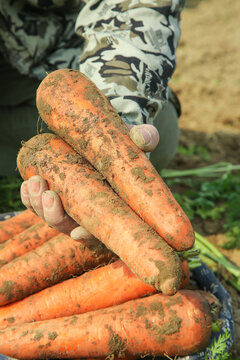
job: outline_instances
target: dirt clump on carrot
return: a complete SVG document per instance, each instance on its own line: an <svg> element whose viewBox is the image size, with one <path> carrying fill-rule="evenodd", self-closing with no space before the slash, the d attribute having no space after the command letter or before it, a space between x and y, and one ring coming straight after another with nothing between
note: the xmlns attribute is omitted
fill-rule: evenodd
<svg viewBox="0 0 240 360"><path fill-rule="evenodd" d="M170 191L144 153L133 143L128 134L128 129L126 125L114 110L109 101L86 76L79 72L66 69L51 72L42 82L37 91L37 106L41 117L52 131L57 134L81 154L105 177L112 187L128 204L135 212L176 250L181 251L191 248L194 242L194 232L190 222Z"/></svg>
<svg viewBox="0 0 240 360"><path fill-rule="evenodd" d="M145 282L169 295L174 294L179 288L181 277L181 268L180 259L170 246L154 231L145 223L131 209L111 188L106 182L99 178L98 172L82 157L78 154L67 144L63 140L52 134L42 134L36 136L24 144L18 155L18 168L23 178L27 179L33 175L40 175L47 180L51 190L57 190L66 211L76 222L85 228L125 262L136 275ZM55 174L57 169L57 174L65 173L64 180ZM76 162L71 160L76 157Z"/></svg>
<svg viewBox="0 0 240 360"><path fill-rule="evenodd" d="M0 352L6 355L15 357L19 359L64 358L79 358L115 356L131 356L136 357L149 355L153 357L167 355L172 357L188 355L201 350L207 346L210 340L212 320L209 304L200 292L188 290L181 290L171 298L161 293L152 295L139 299L128 301L123 304L78 315L43 321L21 324L6 328L0 331Z"/></svg>

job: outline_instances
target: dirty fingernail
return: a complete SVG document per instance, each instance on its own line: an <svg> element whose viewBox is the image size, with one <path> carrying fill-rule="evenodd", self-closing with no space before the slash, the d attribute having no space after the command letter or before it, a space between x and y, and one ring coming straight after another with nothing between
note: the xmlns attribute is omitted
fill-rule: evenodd
<svg viewBox="0 0 240 360"><path fill-rule="evenodd" d="M141 129L133 128L130 131L130 137L133 141L140 149L144 149L144 148L151 140L151 136L149 132L145 129Z"/></svg>
<svg viewBox="0 0 240 360"><path fill-rule="evenodd" d="M94 236L85 229L81 227L75 227L77 228L73 229L70 235L73 240L79 240L81 239L86 240L90 240L94 238Z"/></svg>
<svg viewBox="0 0 240 360"><path fill-rule="evenodd" d="M29 180L29 184L28 184L30 192L33 194L37 195L39 193L40 189L40 182L35 180Z"/></svg>
<svg viewBox="0 0 240 360"><path fill-rule="evenodd" d="M144 139L145 143L145 145L151 144L150 143L152 139L151 133L146 129L145 128L141 128L137 130L142 134L142 135Z"/></svg>
<svg viewBox="0 0 240 360"><path fill-rule="evenodd" d="M53 195L48 193L49 192L44 192L42 196L42 200L43 204L44 207L50 209L53 207L54 203L54 197Z"/></svg>

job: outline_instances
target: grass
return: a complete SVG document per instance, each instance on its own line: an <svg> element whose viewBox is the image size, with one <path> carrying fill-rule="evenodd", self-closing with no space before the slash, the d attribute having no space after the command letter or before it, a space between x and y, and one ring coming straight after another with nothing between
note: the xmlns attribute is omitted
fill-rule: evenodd
<svg viewBox="0 0 240 360"><path fill-rule="evenodd" d="M193 220L196 216L200 217L203 221L207 219L221 221L223 224L223 229L226 233L227 242L223 245L229 249L236 248L240 248L240 219L239 215L240 203L240 165L234 165L227 163L218 163L198 169L182 170L163 170L161 174L170 188L183 189L183 191L174 193L176 198L183 208L190 219ZM205 262L220 279L224 278L233 287L240 293L240 269L223 256L219 250L205 238L199 234L195 232L196 238L194 248L200 251L199 257ZM206 355L205 360L240 360L239 358L233 358L227 348L227 340L229 336L228 331L224 334L219 336L210 346L209 353ZM178 151L187 156L200 155L204 161L210 160L209 153L203 148L190 147L188 148L180 148Z"/></svg>
<svg viewBox="0 0 240 360"><path fill-rule="evenodd" d="M175 197L182 207L191 221L197 216L203 220L221 221L223 225L223 231L226 232L227 241L223 246L228 249L236 248L240 249L240 219L239 215L240 203L240 172L239 174L240 166L227 163L219 163L201 168L189 170L163 170L161 174L171 189L178 188L184 189L180 192L173 192Z"/></svg>
<svg viewBox="0 0 240 360"><path fill-rule="evenodd" d="M226 242L220 246L227 249L240 248L240 219L239 215L240 203L240 165L234 165L227 163L219 163L196 169L184 170L172 170L166 169L162 171L161 175L169 186L177 200L191 221L198 217L204 222L206 220L217 221L221 222L222 230L226 235ZM200 251L200 258L216 273L218 277L223 278L235 288L240 293L240 269L225 258L219 250L205 238L195 231L196 238L195 243L195 248ZM191 156L198 150L194 148L184 149L184 154ZM207 153L201 149L203 156L207 156ZM174 192L174 188L182 190Z"/></svg>
<svg viewBox="0 0 240 360"><path fill-rule="evenodd" d="M220 334L217 340L215 338L214 340L210 346L209 351L209 353L205 355L205 360L229 360L231 359L231 355L230 354L227 350L226 342L230 336L230 334L227 330L224 334Z"/></svg>
<svg viewBox="0 0 240 360"><path fill-rule="evenodd" d="M5 178L0 178L0 213L4 213L7 212L24 210L25 208L21 201L20 194L20 188L22 181L21 177L16 176L13 176Z"/></svg>

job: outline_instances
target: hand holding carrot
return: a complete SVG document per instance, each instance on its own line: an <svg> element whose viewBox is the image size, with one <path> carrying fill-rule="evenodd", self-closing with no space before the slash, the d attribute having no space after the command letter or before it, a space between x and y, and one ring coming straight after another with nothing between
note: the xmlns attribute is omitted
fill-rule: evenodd
<svg viewBox="0 0 240 360"><path fill-rule="evenodd" d="M86 240L92 238L92 236L87 230L80 226L71 218L65 212L60 199L56 193L49 190L47 182L41 176L34 176L26 181L24 181L21 187L21 198L24 205L29 209L30 209L39 216L50 226L63 233L70 236L75 240L84 238ZM140 125L129 125L129 135L136 145L144 151L149 152L154 150L159 141L159 135L157 130L153 125L147 124Z"/></svg>
<svg viewBox="0 0 240 360"><path fill-rule="evenodd" d="M194 241L194 231L188 218L159 174L144 153L134 143L129 137L129 131L119 115L114 109L106 97L87 76L80 72L69 69L61 69L48 74L38 87L36 99L37 108L42 119L52 131L69 144L75 151L86 159L104 178L121 198L153 229L175 250L182 251L192 248Z"/></svg>
<svg viewBox="0 0 240 360"><path fill-rule="evenodd" d="M25 143L18 155L17 164L21 175L26 180L36 174L46 178L51 189L58 192L68 214L79 224L83 226L108 247L112 251L120 257L140 279L165 293L171 295L179 289L181 275L180 260L172 248L137 215L113 190L100 174L82 156L78 154L66 143L58 137L52 134L42 134L36 136Z"/></svg>

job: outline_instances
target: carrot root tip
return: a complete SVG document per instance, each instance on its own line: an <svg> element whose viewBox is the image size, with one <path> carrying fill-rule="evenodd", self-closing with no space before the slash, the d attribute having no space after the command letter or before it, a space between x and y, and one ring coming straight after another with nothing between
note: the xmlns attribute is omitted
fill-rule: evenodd
<svg viewBox="0 0 240 360"><path fill-rule="evenodd" d="M172 278L170 279L166 279L161 285L161 291L165 294L170 296L175 294L179 289L179 282L176 278Z"/></svg>

